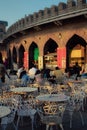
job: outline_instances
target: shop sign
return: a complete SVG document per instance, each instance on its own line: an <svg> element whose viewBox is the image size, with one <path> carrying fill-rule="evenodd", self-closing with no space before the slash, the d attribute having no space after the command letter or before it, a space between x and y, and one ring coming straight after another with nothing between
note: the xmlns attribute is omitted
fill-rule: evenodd
<svg viewBox="0 0 87 130"><path fill-rule="evenodd" d="M59 68L66 68L66 48L65 47L63 48L57 48L57 64Z"/></svg>
<svg viewBox="0 0 87 130"><path fill-rule="evenodd" d="M39 56L38 59L38 67L39 69L43 69L43 56Z"/></svg>
<svg viewBox="0 0 87 130"><path fill-rule="evenodd" d="M24 66L27 70L28 66L28 52L24 52Z"/></svg>

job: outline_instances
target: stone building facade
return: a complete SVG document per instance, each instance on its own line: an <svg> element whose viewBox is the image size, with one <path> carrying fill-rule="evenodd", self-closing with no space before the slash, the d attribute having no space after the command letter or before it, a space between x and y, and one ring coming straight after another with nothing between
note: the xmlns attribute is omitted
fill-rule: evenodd
<svg viewBox="0 0 87 130"><path fill-rule="evenodd" d="M32 62L34 62L37 66L37 67L41 69L45 67L43 66L52 67L58 66L63 69L64 69L70 65L68 64L73 64L77 61L81 66L87 63L87 5L86 0L78 0L76 1L72 0L68 0L67 3L60 2L58 5L52 6L49 8L45 8L44 10L40 10L31 15L26 16L17 21L11 26L8 29L6 35L3 40L3 41L7 46L7 53L9 64L9 68L14 67L14 64L17 64L18 66L23 65L28 69L32 66Z"/></svg>
<svg viewBox="0 0 87 130"><path fill-rule="evenodd" d="M6 58L6 47L4 43L3 44L3 40L6 34L6 28L8 24L7 21L0 21L0 58L5 58L4 57ZM3 53L3 57L2 56ZM3 59L3 60L4 60L5 59Z"/></svg>

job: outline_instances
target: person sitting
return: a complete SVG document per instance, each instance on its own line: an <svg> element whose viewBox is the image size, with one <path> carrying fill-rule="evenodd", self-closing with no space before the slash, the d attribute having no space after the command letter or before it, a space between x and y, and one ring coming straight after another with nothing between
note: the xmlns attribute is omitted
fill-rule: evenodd
<svg viewBox="0 0 87 130"><path fill-rule="evenodd" d="M17 76L20 80L21 78L21 74L23 70L24 72L24 66L20 66L20 67L17 72Z"/></svg>
<svg viewBox="0 0 87 130"><path fill-rule="evenodd" d="M68 70L68 74L69 78L74 74L74 70L72 69L74 69L72 64L70 64Z"/></svg>
<svg viewBox="0 0 87 130"><path fill-rule="evenodd" d="M35 81L39 84L41 84L42 80L42 78L41 71L39 70L37 70L35 74Z"/></svg>
<svg viewBox="0 0 87 130"><path fill-rule="evenodd" d="M30 79L29 76L25 70L24 70L21 75L21 86L23 87L27 87L27 84L30 83Z"/></svg>
<svg viewBox="0 0 87 130"><path fill-rule="evenodd" d="M76 81L79 76L80 78L80 72L82 68L81 68L78 63L77 61L73 67L74 74L78 75L76 77Z"/></svg>
<svg viewBox="0 0 87 130"><path fill-rule="evenodd" d="M81 74L81 78L87 78L87 68L85 63L83 66L82 64L82 69L80 73Z"/></svg>
<svg viewBox="0 0 87 130"><path fill-rule="evenodd" d="M62 71L59 67L56 67L54 71L54 76L56 77L55 81L56 79L56 82L62 84L63 83L63 79L64 75Z"/></svg>
<svg viewBox="0 0 87 130"><path fill-rule="evenodd" d="M46 78L48 80L50 77L50 69L49 68L45 68L44 71L44 78Z"/></svg>
<svg viewBox="0 0 87 130"><path fill-rule="evenodd" d="M82 73L81 76L81 78L87 78L87 73Z"/></svg>
<svg viewBox="0 0 87 130"><path fill-rule="evenodd" d="M32 66L32 68L30 68L28 72L30 79L30 80L32 83L35 79L35 74L37 70L38 69L34 66L36 65Z"/></svg>

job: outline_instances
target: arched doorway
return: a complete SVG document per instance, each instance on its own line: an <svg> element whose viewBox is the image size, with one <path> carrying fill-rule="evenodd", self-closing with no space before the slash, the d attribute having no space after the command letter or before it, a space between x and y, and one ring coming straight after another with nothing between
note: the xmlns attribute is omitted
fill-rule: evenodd
<svg viewBox="0 0 87 130"><path fill-rule="evenodd" d="M50 39L46 42L46 43L44 47L44 67L51 68L55 68L53 67L57 66L57 50L58 46L56 42L54 40Z"/></svg>
<svg viewBox="0 0 87 130"><path fill-rule="evenodd" d="M34 42L33 41L29 48L29 68L30 68L35 64L38 68L38 62L39 50L37 44Z"/></svg>
<svg viewBox="0 0 87 130"><path fill-rule="evenodd" d="M75 34L74 36L73 34L73 38L72 36L68 41L67 45L66 46L66 51L67 49L66 53L67 51L66 58L66 63L67 69L71 63L73 65L76 63L74 62L78 62L81 67L84 63L85 65L86 57L86 45L87 45L85 40L81 37Z"/></svg>
<svg viewBox="0 0 87 130"><path fill-rule="evenodd" d="M24 65L24 54L25 50L22 44L19 49L19 66L18 64L19 67Z"/></svg>

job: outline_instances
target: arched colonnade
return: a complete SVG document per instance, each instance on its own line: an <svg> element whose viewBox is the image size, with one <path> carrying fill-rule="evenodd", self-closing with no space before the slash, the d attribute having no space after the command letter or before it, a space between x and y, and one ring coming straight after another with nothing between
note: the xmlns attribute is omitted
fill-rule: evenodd
<svg viewBox="0 0 87 130"><path fill-rule="evenodd" d="M42 37L35 37L31 40L28 38L27 37L20 40L21 41L11 43L11 46L8 47L7 56L8 54L9 67L12 68L14 63L18 65L18 68L20 65L24 65L26 68L27 69L31 68L33 62L37 67L41 69L45 66L48 67L53 67L58 66L63 69L64 69L69 66L70 63L74 64L77 60L81 66L86 63L87 63L87 46L86 39L85 35L82 35L82 36L75 33L76 34L70 34L68 32L68 36L67 38L67 33L65 34L58 33L58 35L54 34L50 35L52 36ZM64 53L64 55L62 54ZM62 56L63 55L63 58Z"/></svg>

